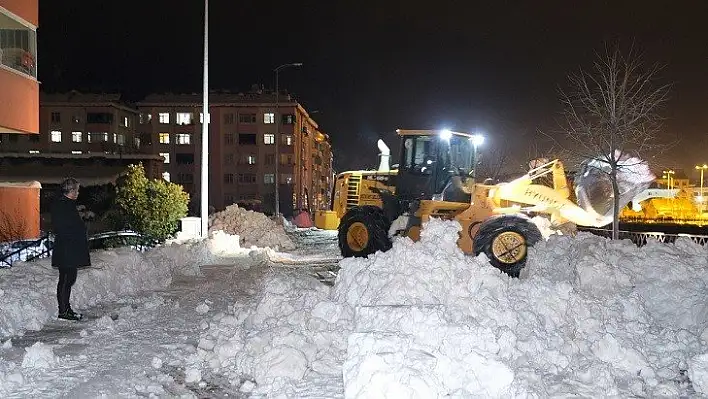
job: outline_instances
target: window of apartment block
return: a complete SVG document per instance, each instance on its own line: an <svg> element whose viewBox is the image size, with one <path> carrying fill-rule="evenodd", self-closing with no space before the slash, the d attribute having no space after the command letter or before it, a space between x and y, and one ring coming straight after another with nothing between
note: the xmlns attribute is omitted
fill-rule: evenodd
<svg viewBox="0 0 708 399"><path fill-rule="evenodd" d="M231 125L229 124L234 124L235 119L233 113L227 113L223 115L224 123L224 124Z"/></svg>
<svg viewBox="0 0 708 399"><path fill-rule="evenodd" d="M158 116L159 123L164 124L169 124L170 122L170 114L168 113L159 113Z"/></svg>
<svg viewBox="0 0 708 399"><path fill-rule="evenodd" d="M234 175L231 173L228 173L224 174L224 183L229 184L233 184L234 182Z"/></svg>
<svg viewBox="0 0 708 399"><path fill-rule="evenodd" d="M191 136L193 135L186 133L178 133L175 140L176 144L181 145L187 145L191 144Z"/></svg>
<svg viewBox="0 0 708 399"><path fill-rule="evenodd" d="M257 143L257 136L256 134L246 133L243 133L239 134L239 145L256 145Z"/></svg>
<svg viewBox="0 0 708 399"><path fill-rule="evenodd" d="M79 124L80 122L80 117L75 115L73 117L72 115L72 120L74 124Z"/></svg>
<svg viewBox="0 0 708 399"><path fill-rule="evenodd" d="M243 173L245 174L239 174L238 177L238 181L239 183L250 184L256 183L256 176L257 175L253 174Z"/></svg>
<svg viewBox="0 0 708 399"><path fill-rule="evenodd" d="M51 122L54 123L60 123L61 121L61 114L58 112L52 112L51 115Z"/></svg>
<svg viewBox="0 0 708 399"><path fill-rule="evenodd" d="M72 133L72 142L77 143L78 143L82 142L82 138L83 134L81 131L75 131L73 132Z"/></svg>
<svg viewBox="0 0 708 399"><path fill-rule="evenodd" d="M275 121L275 117L274 113L264 113L264 118L263 120L265 124L273 124Z"/></svg>
<svg viewBox="0 0 708 399"><path fill-rule="evenodd" d="M280 177L280 183L283 184L293 184L293 175L291 174L281 174Z"/></svg>
<svg viewBox="0 0 708 399"><path fill-rule="evenodd" d="M82 154L82 151L74 150L70 152L72 153L70 154L77 155Z"/></svg>
<svg viewBox="0 0 708 399"><path fill-rule="evenodd" d="M163 152L159 153L159 155L164 158L164 162L165 164L169 164L170 162L170 154L167 152Z"/></svg>
<svg viewBox="0 0 708 399"><path fill-rule="evenodd" d="M200 123L204 124L204 120L203 113L200 113ZM211 123L210 113L208 113L207 119L208 123Z"/></svg>
<svg viewBox="0 0 708 399"><path fill-rule="evenodd" d="M5 55L0 57L0 64L19 72L36 78L36 64L37 56L36 31L30 27L21 22L10 13L0 12L0 48ZM2 2L4 7L8 3L6 7L18 9L24 8L26 1L22 2ZM27 3L27 10L32 9ZM10 6L15 4L15 8Z"/></svg>
<svg viewBox="0 0 708 399"><path fill-rule="evenodd" d="M50 137L51 141L51 142L58 143L62 141L62 135L61 131L51 131Z"/></svg>
<svg viewBox="0 0 708 399"><path fill-rule="evenodd" d="M281 144L288 146L294 145L293 144L293 136L291 135L281 135Z"/></svg>
<svg viewBox="0 0 708 399"><path fill-rule="evenodd" d="M232 205L235 201L235 195L233 194L224 194L224 205L227 206Z"/></svg>
<svg viewBox="0 0 708 399"><path fill-rule="evenodd" d="M170 134L168 133L159 133L159 142L162 144L169 144L170 142Z"/></svg>
<svg viewBox="0 0 708 399"><path fill-rule="evenodd" d="M176 114L176 124L181 125L189 125L193 124L193 114L191 113L183 112L179 112L177 113Z"/></svg>
<svg viewBox="0 0 708 399"><path fill-rule="evenodd" d="M145 144L146 145L152 145L153 137L150 133L139 133L141 143Z"/></svg>
<svg viewBox="0 0 708 399"><path fill-rule="evenodd" d="M234 154L230 153L232 154L225 154L224 157L224 163L227 164L234 164L235 158Z"/></svg>
<svg viewBox="0 0 708 399"><path fill-rule="evenodd" d="M120 126L124 127L128 127L129 125L129 118L126 116L124 116L120 118Z"/></svg>
<svg viewBox="0 0 708 399"><path fill-rule="evenodd" d="M280 164L283 165L294 165L294 156L291 154L280 154Z"/></svg>
<svg viewBox="0 0 708 399"><path fill-rule="evenodd" d="M265 134L264 135L264 144L269 145L273 145L275 142L275 136L276 135L267 133Z"/></svg>
<svg viewBox="0 0 708 399"><path fill-rule="evenodd" d="M108 142L108 133L106 132L89 132L87 136L87 140L89 143Z"/></svg>
<svg viewBox="0 0 708 399"><path fill-rule="evenodd" d="M251 113L241 114L240 112L239 117L239 123L244 123L248 124L257 122L256 121L256 114L249 114Z"/></svg>
<svg viewBox="0 0 708 399"><path fill-rule="evenodd" d="M150 113L140 113L139 118L139 123L141 124L145 124L150 123L152 118L152 114Z"/></svg>
<svg viewBox="0 0 708 399"><path fill-rule="evenodd" d="M38 154L41 152L38 150L29 150L29 154Z"/></svg>
<svg viewBox="0 0 708 399"><path fill-rule="evenodd" d="M256 163L256 155L248 155L246 158L246 163L249 165L255 165Z"/></svg>
<svg viewBox="0 0 708 399"><path fill-rule="evenodd" d="M87 117L86 121L90 124L113 124L113 114L105 112L98 112L96 113L87 113Z"/></svg>
<svg viewBox="0 0 708 399"><path fill-rule="evenodd" d="M285 114L283 115L282 116L282 124L289 125L295 124L295 115L289 114Z"/></svg>
<svg viewBox="0 0 708 399"><path fill-rule="evenodd" d="M194 154L192 153L177 153L175 159L176 157L176 163L180 165L190 165L194 164L195 158Z"/></svg>
<svg viewBox="0 0 708 399"><path fill-rule="evenodd" d="M139 137L134 137L133 140L134 140L134 144L135 148L139 149L141 145L141 138Z"/></svg>
<svg viewBox="0 0 708 399"><path fill-rule="evenodd" d="M114 133L113 141L117 144L123 146L125 143L125 136L122 134L118 134Z"/></svg>
<svg viewBox="0 0 708 399"><path fill-rule="evenodd" d="M224 144L225 144L229 145L234 144L234 134L232 133L228 133L224 135Z"/></svg>
<svg viewBox="0 0 708 399"><path fill-rule="evenodd" d="M275 175L271 173L267 173L265 174L264 175L264 184L274 184L275 182Z"/></svg>
<svg viewBox="0 0 708 399"><path fill-rule="evenodd" d="M265 157L265 164L268 165L273 165L275 162L275 154L266 154Z"/></svg>

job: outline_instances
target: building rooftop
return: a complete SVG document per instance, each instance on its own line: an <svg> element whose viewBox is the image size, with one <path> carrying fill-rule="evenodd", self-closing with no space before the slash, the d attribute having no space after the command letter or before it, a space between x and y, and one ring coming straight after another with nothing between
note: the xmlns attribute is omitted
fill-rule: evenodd
<svg viewBox="0 0 708 399"><path fill-rule="evenodd" d="M83 93L73 90L65 93L40 93L40 102L45 103L90 103L92 104L101 103L122 104L121 94L117 93Z"/></svg>
<svg viewBox="0 0 708 399"><path fill-rule="evenodd" d="M255 88L247 93L239 92L231 92L227 90L211 90L209 94L209 105L249 103L247 104L260 103L274 103L276 99L275 91L266 91L262 89ZM202 93L157 93L148 95L138 103L138 105L161 104L171 103L178 104L185 104L202 105ZM290 93L280 93L279 100L284 103L297 102Z"/></svg>

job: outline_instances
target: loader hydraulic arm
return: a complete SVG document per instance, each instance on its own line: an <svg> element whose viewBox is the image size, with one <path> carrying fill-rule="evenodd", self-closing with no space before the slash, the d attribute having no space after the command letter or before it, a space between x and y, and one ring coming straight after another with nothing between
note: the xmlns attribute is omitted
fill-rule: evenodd
<svg viewBox="0 0 708 399"><path fill-rule="evenodd" d="M530 212L550 214L552 225L559 225L569 221L581 226L600 227L609 223L606 219L592 210L583 209L569 199L570 193L563 165L559 160L554 160L535 167L521 177L507 183L503 183L493 187L490 191L489 196L495 204L495 213ZM552 187L542 184L538 184L538 180L548 175L552 175ZM506 207L501 206L502 201L507 201L513 204Z"/></svg>

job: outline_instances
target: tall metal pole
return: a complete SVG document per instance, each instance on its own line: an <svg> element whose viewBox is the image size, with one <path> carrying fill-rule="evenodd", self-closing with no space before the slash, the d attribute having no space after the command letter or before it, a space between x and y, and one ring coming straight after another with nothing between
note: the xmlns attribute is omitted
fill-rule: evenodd
<svg viewBox="0 0 708 399"><path fill-rule="evenodd" d="M205 9L204 16L204 49L203 72L203 106L202 129L201 191L201 235L204 239L208 237L208 219L209 215L208 210L208 190L209 184L208 180L209 152L209 139L208 135L209 129L208 80L208 0L204 0L204 5Z"/></svg>
<svg viewBox="0 0 708 399"><path fill-rule="evenodd" d="M279 169L280 159L279 150L280 136L279 129L280 125L279 106L279 71L282 66L275 69L275 84L276 106L274 121L276 125L275 136L275 200L275 214L276 218L280 218L280 203L279 192L280 180Z"/></svg>

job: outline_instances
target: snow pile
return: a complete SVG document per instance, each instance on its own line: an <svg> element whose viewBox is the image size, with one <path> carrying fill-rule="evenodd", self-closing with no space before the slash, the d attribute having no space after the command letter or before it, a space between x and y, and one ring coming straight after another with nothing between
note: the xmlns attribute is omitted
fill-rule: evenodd
<svg viewBox="0 0 708 399"><path fill-rule="evenodd" d="M513 279L490 266L483 254L476 258L465 256L455 245L460 224L435 220L428 223L418 244L406 238L397 239L389 252L374 254L367 259L344 259L331 298L354 315L353 333L348 338L347 359L343 366L345 397L506 397L525 396L540 397L576 395L594 397L599 391L608 396L677 396L687 388L680 381L690 359L701 352L702 343L700 337L707 325L707 279L699 272L708 266L708 251L686 240L673 245L655 244L639 249L628 241L613 242L583 233L577 238L555 235L532 250L523 279ZM696 378L708 382L702 362L696 361Z"/></svg>
<svg viewBox="0 0 708 399"><path fill-rule="evenodd" d="M52 347L41 342L38 342L25 349L26 352L23 358L22 365L23 368L38 369L45 369L50 368L57 363L57 359L54 354Z"/></svg>
<svg viewBox="0 0 708 399"><path fill-rule="evenodd" d="M225 375L234 385L243 383L240 377L249 376L255 383L255 387L242 388L260 394L274 395L278 393L292 397L298 397L298 388L310 381L321 379L339 381L345 352L347 331L340 328L352 323L342 319L348 316L339 306L328 300L330 289L309 277L296 274L275 273L265 278L252 303L239 303L230 308L227 313L220 313L214 316L201 336L198 346L200 359L211 372ZM333 390L322 394L326 397L342 390L340 385L329 383L323 387Z"/></svg>
<svg viewBox="0 0 708 399"><path fill-rule="evenodd" d="M229 234L239 235L241 239L241 243L243 247L247 247L254 246L263 248L266 247L271 247L278 250L290 250L295 249L295 245L286 234L283 226L272 220L264 214L244 209L235 204L229 206L223 211L214 214L209 217L209 232L221 230Z"/></svg>

